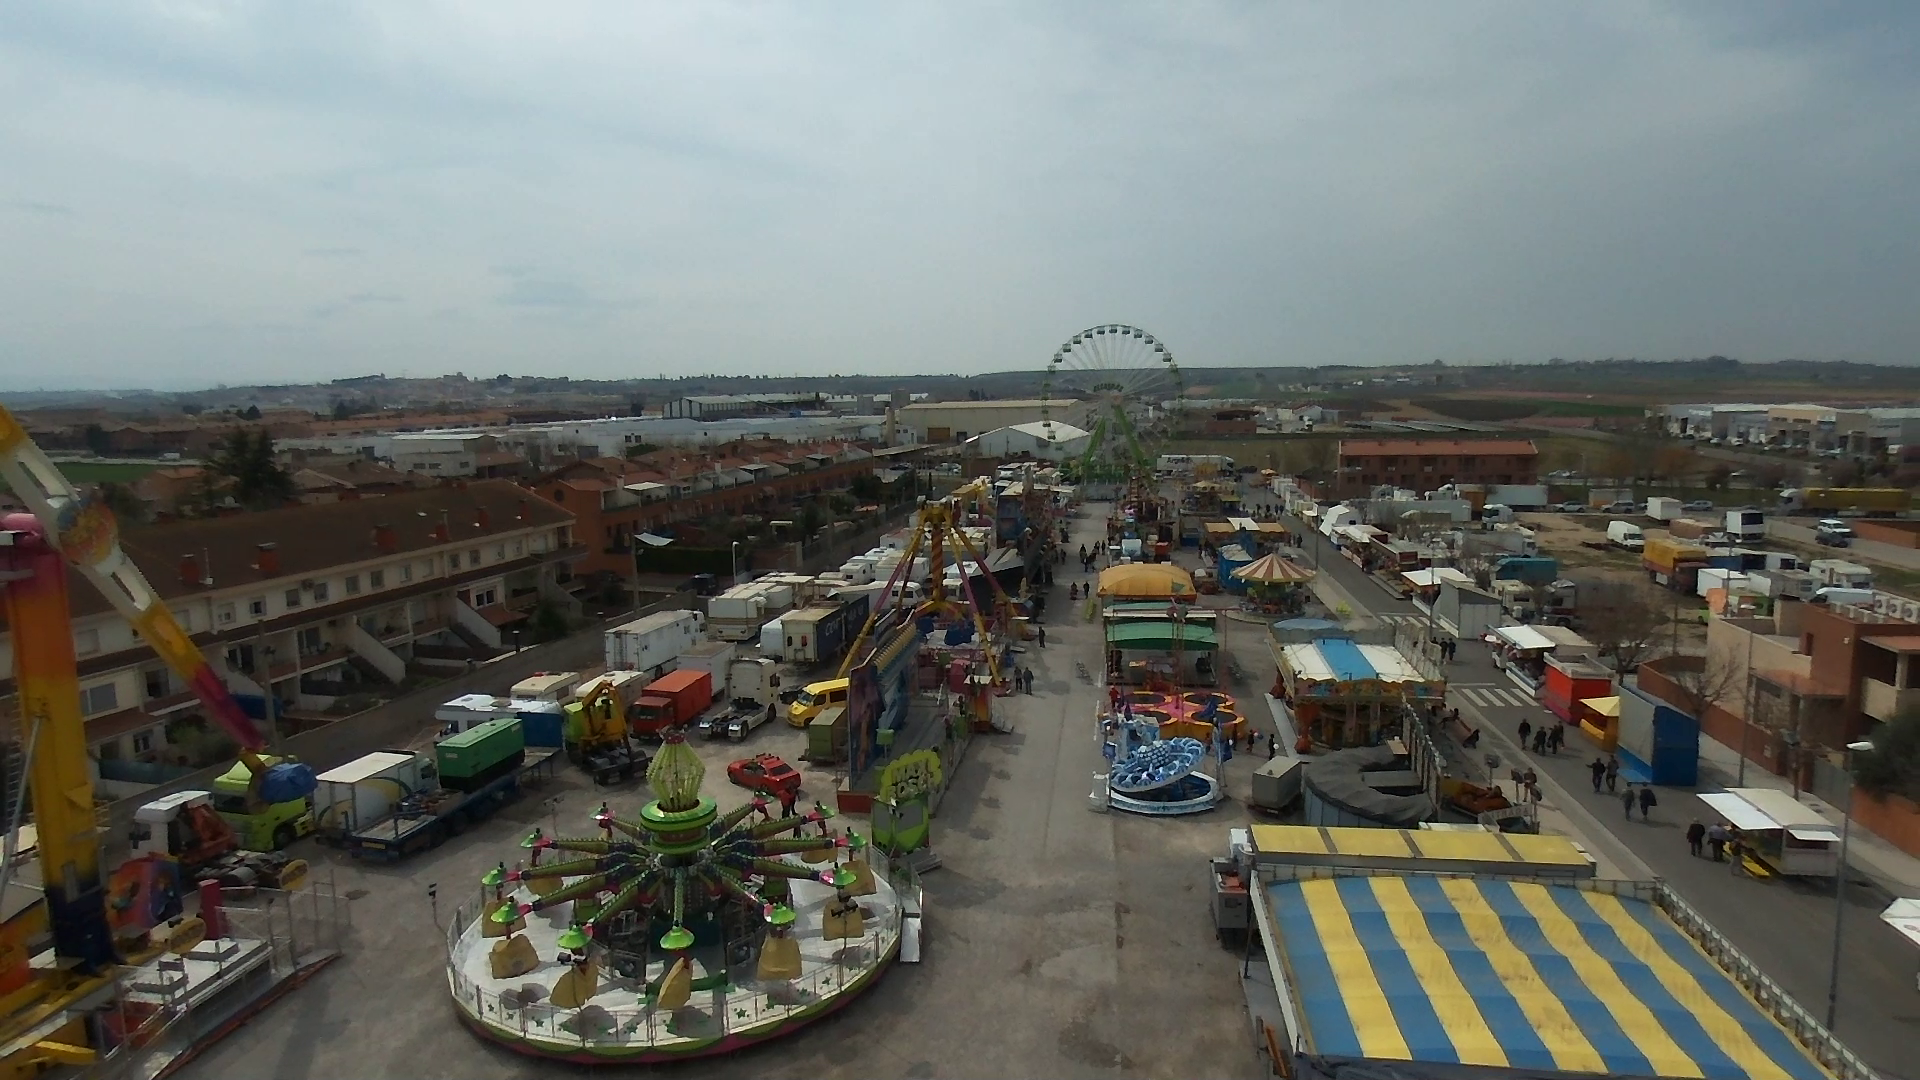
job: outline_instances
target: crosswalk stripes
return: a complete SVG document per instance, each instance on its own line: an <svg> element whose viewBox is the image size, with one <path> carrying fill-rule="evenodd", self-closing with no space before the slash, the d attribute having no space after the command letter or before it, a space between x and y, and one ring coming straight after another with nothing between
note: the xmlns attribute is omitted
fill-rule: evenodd
<svg viewBox="0 0 1920 1080"><path fill-rule="evenodd" d="M1389 613L1376 616L1380 621L1390 625L1405 626L1425 626L1428 622L1427 616L1415 613Z"/></svg>
<svg viewBox="0 0 1920 1080"><path fill-rule="evenodd" d="M1448 693L1478 707L1516 708L1532 706L1536 704L1531 697L1516 688L1489 686L1456 686L1449 686Z"/></svg>

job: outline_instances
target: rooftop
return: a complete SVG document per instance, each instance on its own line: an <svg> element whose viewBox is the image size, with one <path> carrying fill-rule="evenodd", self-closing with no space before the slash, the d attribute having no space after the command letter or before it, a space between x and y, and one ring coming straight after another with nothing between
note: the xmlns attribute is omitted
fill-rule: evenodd
<svg viewBox="0 0 1920 1080"><path fill-rule="evenodd" d="M1411 455L1533 455L1538 453L1532 441L1525 439L1431 439L1418 438L1398 440L1361 440L1343 439L1339 441L1338 453L1343 456Z"/></svg>
<svg viewBox="0 0 1920 1080"><path fill-rule="evenodd" d="M903 407L900 412L959 409L1026 408L1040 408L1048 406L1066 407L1075 403L1038 399L1005 399L1001 400L930 401L916 402Z"/></svg>

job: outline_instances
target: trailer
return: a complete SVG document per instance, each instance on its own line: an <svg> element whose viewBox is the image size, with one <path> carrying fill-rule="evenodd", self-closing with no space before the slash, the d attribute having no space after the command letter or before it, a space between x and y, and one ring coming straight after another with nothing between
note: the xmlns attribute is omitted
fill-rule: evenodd
<svg viewBox="0 0 1920 1080"><path fill-rule="evenodd" d="M510 697L515 700L548 701L563 704L572 699L581 680L579 672L566 671L562 672L539 672L513 685L510 690Z"/></svg>
<svg viewBox="0 0 1920 1080"><path fill-rule="evenodd" d="M704 640L708 618L697 610L672 610L658 612L607 630L604 639L604 658L607 669L639 671L653 679L670 672L685 651Z"/></svg>
<svg viewBox="0 0 1920 1080"><path fill-rule="evenodd" d="M1909 509L1912 504L1912 494L1905 488L1829 487L1811 488L1787 489L1780 493L1780 507L1789 514L1834 514L1850 512L1868 516L1891 517Z"/></svg>
<svg viewBox="0 0 1920 1080"><path fill-rule="evenodd" d="M1649 518L1665 523L1670 522L1681 515L1683 511L1683 502L1677 498L1662 496L1648 497L1646 513Z"/></svg>
<svg viewBox="0 0 1920 1080"><path fill-rule="evenodd" d="M354 781L334 780L335 786L345 783L354 790L349 798L361 804L385 803L385 812L363 825L335 826L318 833L324 841L342 845L354 858L392 861L436 846L516 800L525 788L551 776L556 751L542 749L525 755L517 766L503 771L468 792L437 785L434 764L426 755L385 752L367 756L380 759L413 759L387 763L385 768L353 770L360 762L341 767L362 778ZM419 777L419 787L403 790L384 774L395 769ZM330 777L343 771L335 770L323 777Z"/></svg>
<svg viewBox="0 0 1920 1080"><path fill-rule="evenodd" d="M726 693L737 704L745 702L763 705L777 703L781 682L777 662L766 658L736 658L728 665L726 673Z"/></svg>
<svg viewBox="0 0 1920 1080"><path fill-rule="evenodd" d="M730 691L729 674L737 654L737 647L732 641L714 641L698 642L679 656L676 671L706 671L712 676L713 696L716 700L726 697Z"/></svg>
<svg viewBox="0 0 1920 1080"><path fill-rule="evenodd" d="M871 610L871 597L861 593L836 604L815 606L783 616L782 623L786 660L802 664L825 664L837 659L858 635Z"/></svg>

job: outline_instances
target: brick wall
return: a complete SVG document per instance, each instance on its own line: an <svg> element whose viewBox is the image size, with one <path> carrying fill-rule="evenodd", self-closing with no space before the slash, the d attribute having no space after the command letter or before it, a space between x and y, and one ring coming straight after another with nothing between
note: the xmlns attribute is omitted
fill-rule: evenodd
<svg viewBox="0 0 1920 1080"><path fill-rule="evenodd" d="M1908 854L1920 858L1920 805L1898 795L1876 797L1855 788L1850 811L1856 822Z"/></svg>
<svg viewBox="0 0 1920 1080"><path fill-rule="evenodd" d="M1850 523L1859 538L1911 549L1920 549L1920 522L1908 522L1855 520Z"/></svg>

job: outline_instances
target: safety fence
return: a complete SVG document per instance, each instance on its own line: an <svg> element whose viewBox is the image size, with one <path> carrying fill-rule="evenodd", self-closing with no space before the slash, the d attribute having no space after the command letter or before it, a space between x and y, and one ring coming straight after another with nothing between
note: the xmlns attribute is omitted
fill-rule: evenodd
<svg viewBox="0 0 1920 1080"><path fill-rule="evenodd" d="M595 1004L569 1008L554 1006L523 985L500 990L480 986L459 969L459 943L469 927L499 905L486 888L458 907L445 925L450 992L461 1011L502 1035L618 1056L656 1048L669 1052L739 1036L746 1038L763 1035L783 1022L816 1015L834 998L875 975L897 953L909 902L917 914L920 890L917 874L905 860L889 861L874 850L873 871L886 877L903 903L889 907L872 919L860 937L841 942L832 961L792 980L764 983L752 977L732 978L706 998L697 993L686 1008L665 1011L643 1001L647 990L641 979L603 975L601 994L618 987L644 1003L635 1008L608 1008ZM691 1002L711 1001L709 1008Z"/></svg>

